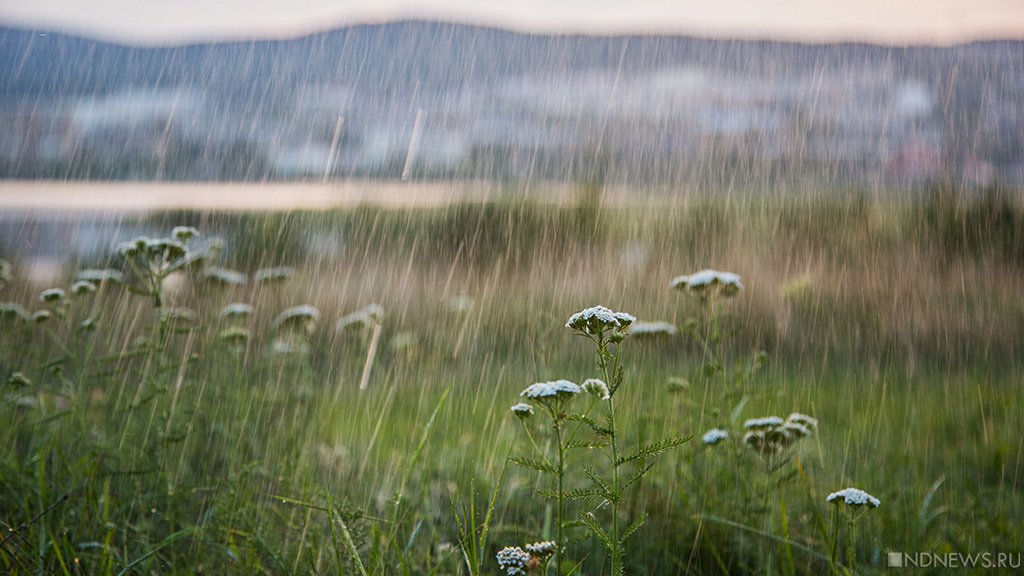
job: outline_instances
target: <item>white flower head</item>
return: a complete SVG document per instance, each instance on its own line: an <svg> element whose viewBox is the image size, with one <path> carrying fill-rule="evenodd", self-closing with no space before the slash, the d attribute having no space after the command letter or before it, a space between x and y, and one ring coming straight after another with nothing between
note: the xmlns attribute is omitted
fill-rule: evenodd
<svg viewBox="0 0 1024 576"><path fill-rule="evenodd" d="M744 287L740 276L730 272L722 272L711 269L707 269L688 275L678 276L671 281L670 287L674 289L685 289L702 296L706 296L716 289L718 293L724 296L733 296L741 291Z"/></svg>
<svg viewBox="0 0 1024 576"><path fill-rule="evenodd" d="M830 494L826 497L826 502L844 503L849 506L860 507L858 506L867 505L873 508L877 508L881 505L879 499L862 490L850 487Z"/></svg>
<svg viewBox="0 0 1024 576"><path fill-rule="evenodd" d="M188 255L188 250L183 242L177 239L169 238L149 239L146 244L146 252L150 259L158 259L168 263L178 261L184 258Z"/></svg>
<svg viewBox="0 0 1024 576"><path fill-rule="evenodd" d="M106 283L122 283L124 279L124 275L121 271L113 269L85 269L78 272L77 279L80 281L88 282L94 285Z"/></svg>
<svg viewBox="0 0 1024 576"><path fill-rule="evenodd" d="M496 554L496 559L500 568L505 571L506 576L524 576L527 572L527 567L531 559L531 555L519 547L505 547Z"/></svg>
<svg viewBox="0 0 1024 576"><path fill-rule="evenodd" d="M559 380L535 383L529 386L520 393L521 397L534 400L542 400L558 398L567 398L581 393L581 388L576 384L567 380L561 379Z"/></svg>
<svg viewBox="0 0 1024 576"><path fill-rule="evenodd" d="M623 330L636 320L633 315L623 312L616 312L603 306L597 305L573 314L566 323L566 327L588 334L598 334L608 330Z"/></svg>
<svg viewBox="0 0 1024 576"><path fill-rule="evenodd" d="M809 428L799 423L788 421L783 424L782 429L791 435L797 438L802 438L810 436L812 432Z"/></svg>
<svg viewBox="0 0 1024 576"><path fill-rule="evenodd" d="M371 327L382 323L385 315L385 310L380 304L372 303L363 308L340 318L336 324L336 331L341 332L360 326L367 327Z"/></svg>
<svg viewBox="0 0 1024 576"><path fill-rule="evenodd" d="M318 309L311 305L305 304L286 309L277 316L272 323L274 329L280 329L288 327L299 327L310 331L314 330L320 317Z"/></svg>
<svg viewBox="0 0 1024 576"><path fill-rule="evenodd" d="M31 316L20 304L12 302L7 302L3 303L0 303L0 320L6 320L29 321Z"/></svg>
<svg viewBox="0 0 1024 576"><path fill-rule="evenodd" d="M186 242L192 238L200 235L198 230L196 228L189 226L177 226L172 229L172 236L176 239L182 242Z"/></svg>
<svg viewBox="0 0 1024 576"><path fill-rule="evenodd" d="M41 302L58 302L65 298L65 291L60 288L50 288L42 291L39 298Z"/></svg>
<svg viewBox="0 0 1024 576"><path fill-rule="evenodd" d="M249 316L254 312L254 308L252 305L245 303L231 303L223 307L220 313L220 317L223 319L238 318L244 318Z"/></svg>
<svg viewBox="0 0 1024 576"><path fill-rule="evenodd" d="M77 296L81 296L92 293L96 291L96 286L92 283L82 280L78 280L71 285L70 290L73 295Z"/></svg>
<svg viewBox="0 0 1024 576"><path fill-rule="evenodd" d="M812 417L800 413L794 412L789 415L786 420L789 423L797 424L801 425L809 430L816 430L818 425L818 420Z"/></svg>
<svg viewBox="0 0 1024 576"><path fill-rule="evenodd" d="M715 445L729 438L729 433L725 429L714 428L709 430L702 436L702 440L705 445Z"/></svg>
<svg viewBox="0 0 1024 576"><path fill-rule="evenodd" d="M152 241L149 237L144 236L140 236L131 240L121 242L116 246L115 250L117 254L125 258L131 258L145 252Z"/></svg>
<svg viewBox="0 0 1024 576"><path fill-rule="evenodd" d="M548 540L550 541L541 541L525 545L525 550L533 555L543 558L553 555L557 548L557 542Z"/></svg>
<svg viewBox="0 0 1024 576"><path fill-rule="evenodd" d="M31 315L32 321L38 323L42 323L47 321L51 319L53 315L49 310L40 310Z"/></svg>
<svg viewBox="0 0 1024 576"><path fill-rule="evenodd" d="M592 378L585 380L581 386L581 389L589 393L599 400L610 400L610 392L609 388L605 382L599 379Z"/></svg>
<svg viewBox="0 0 1024 576"><path fill-rule="evenodd" d="M534 414L534 410L532 406L528 404L524 403L518 403L510 407L511 411L519 418L528 418Z"/></svg>
<svg viewBox="0 0 1024 576"><path fill-rule="evenodd" d="M775 416L768 416L766 417L745 420L743 426L747 429L765 429L780 426L784 423L782 418Z"/></svg>
<svg viewBox="0 0 1024 576"><path fill-rule="evenodd" d="M294 273L294 269L290 267L285 267L275 267L263 268L256 271L253 276L254 282L258 284L263 283L284 281L292 277Z"/></svg>
<svg viewBox="0 0 1024 576"><path fill-rule="evenodd" d="M233 270L214 266L210 266L203 269L200 275L202 279L225 286L238 286L245 285L248 281L246 274Z"/></svg>
<svg viewBox="0 0 1024 576"><path fill-rule="evenodd" d="M653 337L666 336L670 337L678 334L678 330L675 325L668 322L662 321L647 322L637 321L630 325L628 332L631 336L638 337Z"/></svg>

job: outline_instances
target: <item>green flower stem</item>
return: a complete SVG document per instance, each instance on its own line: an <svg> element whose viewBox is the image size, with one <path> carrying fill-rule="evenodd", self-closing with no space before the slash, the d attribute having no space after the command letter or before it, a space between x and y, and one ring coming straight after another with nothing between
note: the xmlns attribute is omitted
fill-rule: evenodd
<svg viewBox="0 0 1024 576"><path fill-rule="evenodd" d="M617 373L619 359L618 346L614 355L608 352L606 341L602 332L595 340L598 346L597 357L605 382L609 385L610 395L608 401L610 452L612 475L612 493L615 499L610 503L612 512L611 553L611 573L616 576L622 573L622 555L619 531L619 510L620 492L618 462L617 433L615 421L614 398L618 388L611 377ZM608 362L609 355L613 358L613 365L610 373Z"/></svg>

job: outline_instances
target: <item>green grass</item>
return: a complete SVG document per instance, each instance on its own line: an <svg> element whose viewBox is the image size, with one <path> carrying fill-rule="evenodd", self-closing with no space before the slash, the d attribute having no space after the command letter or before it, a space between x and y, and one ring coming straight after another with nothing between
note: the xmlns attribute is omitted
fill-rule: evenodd
<svg viewBox="0 0 1024 576"><path fill-rule="evenodd" d="M740 331L724 351L737 362L760 348L770 361L746 386L739 419L797 411L817 417L821 426L774 472L744 449L704 449L702 431L728 423L739 398L732 389L701 379L698 347L682 338L624 342L625 384L615 402L623 441L632 446L674 434L696 438L664 456L622 504L627 519L649 514L648 522L628 543L625 561L628 574L827 573L833 508L824 504L826 494L852 485L880 497L883 505L858 523L855 555L844 552L843 566L864 573L883 571L886 552L1017 552L1024 549L1024 449L1019 432L1024 404L1019 378L1024 312L1018 294L1024 275L1001 230L988 244L980 227L971 228L971 242L953 250L916 203L857 200L694 200L619 209L555 208L517 201L414 212L375 210L242 216L179 214L156 219L160 231L182 222L228 238L222 263L249 272L267 265L295 265L298 275L278 287L216 288L185 278L168 288L169 304L193 308L198 318L154 346L151 301L115 285L74 301L67 320L0 326L0 377L20 370L32 383L3 385L0 436L0 571L21 574L359 574L497 574L496 549L553 537L552 509L535 491L550 487L537 473L506 462L509 455L529 455L530 446L508 406L534 381L596 377L591 350L563 326L570 313L597 303L681 325L699 311L693 301L667 288L670 277L708 266L742 273L747 290L723 308ZM272 355L271 319L287 306L309 302L323 314L303 356ZM371 302L381 302L387 312L367 391L360 391L370 332L334 333L334 320ZM219 308L230 301L252 302L251 339L242 353L220 340ZM568 554L586 575L609 570L601 545L576 529ZM39 310L38 287L19 281L13 278L0 297ZM601 459L577 451L570 489L587 485L578 466ZM447 300L462 293L474 298L469 311L452 312ZM306 241L316 233L334 252L310 252ZM99 321L95 333L74 329L86 315ZM535 438L544 446L550 433L538 424Z"/></svg>

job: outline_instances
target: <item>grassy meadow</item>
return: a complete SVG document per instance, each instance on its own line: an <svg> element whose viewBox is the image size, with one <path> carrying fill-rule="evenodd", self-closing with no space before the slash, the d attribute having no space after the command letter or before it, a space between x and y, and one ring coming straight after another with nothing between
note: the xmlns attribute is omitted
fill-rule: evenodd
<svg viewBox="0 0 1024 576"><path fill-rule="evenodd" d="M180 252L172 241L155 253L168 274L158 280L140 267L147 250L128 247L101 259L69 263L58 286L34 285L20 277L21 255L8 248L0 319L0 573L20 574L505 574L494 558L501 548L556 538L559 505L548 466L521 466L524 459L550 459L558 443L542 410L522 421L509 409L532 382L601 378L591 343L565 326L571 314L597 304L677 327L678 334L628 335L615 348L624 368L614 398L614 438L630 448L675 435L686 443L638 454L629 471L650 469L616 499L586 491L612 472L606 439L581 419L563 421L582 442L566 458L566 485L564 550L542 568L549 574L611 574L613 562L592 525L610 531L612 500L625 525L648 515L624 545L623 568L627 574L869 574L886 570L887 553L1017 553L1024 552L1024 387L1024 214L1011 194L875 196L689 196L611 205L586 188L574 202L553 206L512 194L486 202L407 210L376 208L277 213L160 213L139 218L155 239L182 224L199 230ZM747 419L797 412L817 419L817 430L774 451L752 450L743 439ZM743 290L710 306L688 290L670 289L672 278L708 267L742 275ZM825 502L826 495L848 487L861 488L882 501L878 509ZM600 424L608 402L580 395L564 405ZM114 269L124 280L74 284L82 269ZM701 438L711 428L725 429L729 438L712 445Z"/></svg>

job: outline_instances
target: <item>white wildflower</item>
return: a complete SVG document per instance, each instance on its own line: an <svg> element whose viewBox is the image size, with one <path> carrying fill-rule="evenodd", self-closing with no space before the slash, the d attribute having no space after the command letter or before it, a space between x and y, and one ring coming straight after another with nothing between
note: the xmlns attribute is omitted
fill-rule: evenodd
<svg viewBox="0 0 1024 576"><path fill-rule="evenodd" d="M835 502L837 503L841 501L847 505L854 506L868 505L873 508L878 508L880 505L880 500L864 491L856 488L851 487L829 494L826 499L826 502Z"/></svg>
<svg viewBox="0 0 1024 576"><path fill-rule="evenodd" d="M161 239L148 240L145 247L150 258L158 258L166 262L173 262L179 260L188 255L188 250L182 242L176 239L166 238L159 238Z"/></svg>
<svg viewBox="0 0 1024 576"><path fill-rule="evenodd" d="M524 403L518 403L510 407L512 412L519 418L526 418L533 415L534 411L533 407L528 404Z"/></svg>
<svg viewBox="0 0 1024 576"><path fill-rule="evenodd" d="M674 336L678 334L678 330L676 326L668 322L662 321L647 322L637 321L630 325L628 332L631 336L641 337Z"/></svg>
<svg viewBox="0 0 1024 576"><path fill-rule="evenodd" d="M111 283L123 283L124 277L123 272L113 269L85 269L78 272L77 279L80 281L88 282L94 285L110 282Z"/></svg>
<svg viewBox="0 0 1024 576"><path fill-rule="evenodd" d="M574 329L587 334L597 334L609 329L624 329L637 319L633 315L623 312L616 312L600 305L585 309L572 315L566 323L566 327Z"/></svg>
<svg viewBox="0 0 1024 576"><path fill-rule="evenodd" d="M560 397L567 397L581 393L581 388L576 384L567 380L561 379L553 381L536 383L529 386L520 393L520 396L530 399L540 400L542 399Z"/></svg>
<svg viewBox="0 0 1024 576"><path fill-rule="evenodd" d="M686 289L699 294L705 294L710 290L717 287L722 295L731 296L741 291L744 287L740 275L728 272L722 272L711 269L705 269L693 274L678 276L671 281L670 287L676 289Z"/></svg>
<svg viewBox="0 0 1024 576"><path fill-rule="evenodd" d="M802 438L810 436L812 432L809 428L799 423L788 421L783 424L782 429L798 438Z"/></svg>
<svg viewBox="0 0 1024 576"><path fill-rule="evenodd" d="M200 235L196 228L188 226L177 226L172 229L172 236L176 239L182 242L186 242L192 238Z"/></svg>
<svg viewBox="0 0 1024 576"><path fill-rule="evenodd" d="M812 417L800 413L794 412L787 417L787 423L799 424L810 430L816 430L818 425L818 420Z"/></svg>
<svg viewBox="0 0 1024 576"><path fill-rule="evenodd" d="M46 310L41 310L34 313L31 318L34 322L38 323L42 323L47 321L51 319L53 315L50 311Z"/></svg>
<svg viewBox="0 0 1024 576"><path fill-rule="evenodd" d="M506 576L522 576L526 574L528 564L531 558L530 554L519 547L505 547L496 554L496 559L501 569L505 571Z"/></svg>
<svg viewBox="0 0 1024 576"><path fill-rule="evenodd" d="M0 303L0 319L13 319L21 321L27 321L31 319L31 315L19 304L12 302L7 302L3 303Z"/></svg>
<svg viewBox="0 0 1024 576"><path fill-rule="evenodd" d="M765 417L746 420L743 425L745 429L763 429L777 426L781 426L784 422L782 418L775 416L769 416Z"/></svg>
<svg viewBox="0 0 1024 576"><path fill-rule="evenodd" d="M73 283L70 288L71 293L76 296L82 296L96 291L96 286L88 281L80 280Z"/></svg>
<svg viewBox="0 0 1024 576"><path fill-rule="evenodd" d="M65 290L58 288L50 288L41 292L39 299L42 302L57 302L65 298Z"/></svg>
<svg viewBox="0 0 1024 576"><path fill-rule="evenodd" d="M525 545L524 547L526 551L533 555L543 558L553 555L557 548L557 542L548 540L550 541L541 541Z"/></svg>
<svg viewBox="0 0 1024 576"><path fill-rule="evenodd" d="M256 271L253 276L254 282L258 284L261 283L282 281L291 278L294 273L294 269L290 267L271 267L267 268L263 268Z"/></svg>
<svg viewBox="0 0 1024 576"><path fill-rule="evenodd" d="M188 265L198 267L217 260L224 246L224 241L219 238L211 238L203 246L191 246L188 254L187 261Z"/></svg>
<svg viewBox="0 0 1024 576"><path fill-rule="evenodd" d="M301 326L308 330L313 330L319 320L320 316L319 310L311 305L306 304L292 307L285 310L278 315L274 320L272 324L274 329L279 329L290 326Z"/></svg>
<svg viewBox="0 0 1024 576"><path fill-rule="evenodd" d="M254 308L252 305L245 303L231 303L225 306L224 306L220 313L220 317L223 319L234 318L242 318L250 316L254 312Z"/></svg>
<svg viewBox="0 0 1024 576"><path fill-rule="evenodd" d="M122 242L117 245L115 251L121 256L125 258L130 258L138 255L146 250L152 240L149 237L141 236L131 240Z"/></svg>
<svg viewBox="0 0 1024 576"><path fill-rule="evenodd" d="M595 379L587 379L581 386L582 390L586 391L600 400L610 400L610 391L606 383L599 379Z"/></svg>
<svg viewBox="0 0 1024 576"><path fill-rule="evenodd" d="M244 273L225 268L213 266L210 266L203 269L200 275L202 279L212 282L227 286L240 286L247 284L247 277Z"/></svg>
<svg viewBox="0 0 1024 576"><path fill-rule="evenodd" d="M83 320L79 323L78 328L85 332L90 332L94 331L98 328L98 324L95 319L90 317Z"/></svg>
<svg viewBox="0 0 1024 576"><path fill-rule="evenodd" d="M714 445L729 438L729 434L728 431L718 428L714 428L709 430L702 436L702 440L705 445Z"/></svg>
<svg viewBox="0 0 1024 576"><path fill-rule="evenodd" d="M361 309L341 317L336 324L336 331L341 332L358 326L371 327L382 323L385 313L384 309L380 304L372 303Z"/></svg>

